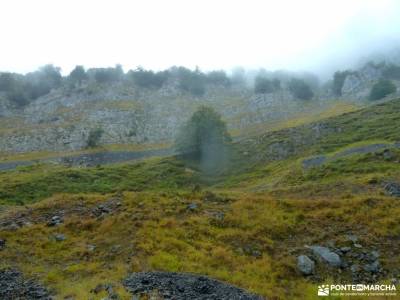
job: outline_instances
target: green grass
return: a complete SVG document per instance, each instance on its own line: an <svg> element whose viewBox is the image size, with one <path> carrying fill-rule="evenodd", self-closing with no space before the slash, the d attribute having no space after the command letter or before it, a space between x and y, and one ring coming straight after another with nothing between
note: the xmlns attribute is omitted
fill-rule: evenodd
<svg viewBox="0 0 400 300"><path fill-rule="evenodd" d="M384 158L382 150L372 153L351 155L328 161L323 165L308 169L303 168L302 161L312 155L322 154L332 157L335 153L358 146L384 142L391 143L400 140L400 101L397 100L320 121L316 135L316 123L267 133L235 144L231 159L232 169L211 176L198 173L195 163L189 166L175 158L156 158L135 163L93 168L69 168L53 165L37 165L0 173L0 201L8 206L1 214L1 219L25 218L32 224L13 231L0 229L0 236L7 240L7 247L0 252L0 266L16 266L28 275L36 277L55 291L60 299L70 295L78 300L96 297L90 290L100 283L111 282L124 300L129 298L121 285L121 280L130 272L155 270L201 273L231 283L272 299L316 299L317 284L331 282L351 282L351 271L336 272L317 263L318 279L306 279L296 271L296 257L305 251L304 245L326 245L330 240L339 246L349 246L344 236L350 232L359 236L363 249L379 249L381 255L380 262L391 277L400 267L400 257L393 252L400 248L400 208L398 200L385 194L382 185L387 180L400 181L400 150L393 149L391 158ZM94 207L112 198L118 198L122 205L120 209L102 218L96 218L91 212ZM47 217L64 212L64 223L57 227L45 226ZM56 233L64 233L68 240L58 243L49 237ZM289 147L286 153L275 153L277 143ZM199 207L192 212L186 208L193 202ZM90 253L86 247L90 244L96 245L96 249ZM12 205L26 203L26 207Z"/></svg>
<svg viewBox="0 0 400 300"><path fill-rule="evenodd" d="M108 193L120 191L165 190L171 190L191 186L194 182L195 173L186 171L183 163L174 159L162 159L156 158L154 159L132 164L117 165L91 168L68 168L60 166L48 165L36 165L25 167L20 167L16 170L12 171L0 172L0 201L4 204L10 204L15 203L22 204L31 203L48 197L54 194L61 193Z"/></svg>

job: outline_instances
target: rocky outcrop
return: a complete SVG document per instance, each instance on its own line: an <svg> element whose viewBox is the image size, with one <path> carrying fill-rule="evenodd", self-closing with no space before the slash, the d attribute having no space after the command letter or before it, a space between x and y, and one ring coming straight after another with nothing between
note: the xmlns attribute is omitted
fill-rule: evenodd
<svg viewBox="0 0 400 300"><path fill-rule="evenodd" d="M342 89L342 96L345 98L360 100L363 99L367 99L371 88L373 83L377 81L382 77L382 73L380 69L376 67L371 64L366 64L365 66L356 72L348 75L345 80Z"/></svg>
<svg viewBox="0 0 400 300"><path fill-rule="evenodd" d="M47 289L42 286L36 282L30 279L26 279L21 273L15 270L11 269L4 269L0 271L0 299L28 299L47 300L51 300L50 294Z"/></svg>
<svg viewBox="0 0 400 300"><path fill-rule="evenodd" d="M244 290L222 282L204 276L182 273L156 272L141 272L139 273L133 273L124 280L124 285L128 291L137 296L144 295L155 295L163 299L190 300L203 300L210 299L229 300L233 299L242 300L262 300L262 297L249 293Z"/></svg>
<svg viewBox="0 0 400 300"><path fill-rule="evenodd" d="M200 105L206 105L214 107L223 117L227 122L229 129L238 131L263 122L272 122L286 119L293 115L306 110L302 101L297 100L285 89L264 95L254 94L251 89L243 88L227 88L217 87L209 88L204 96L198 97L182 92L173 86L166 86L158 90L139 89L123 83L108 85L91 84L71 90L61 88L35 100L23 109L0 117L0 123L4 124L0 133L0 152L59 151L71 151L86 148L90 132L100 127L104 132L100 139L98 144L130 144L159 143L172 141L181 126ZM317 102L316 107L324 108L325 102Z"/></svg>

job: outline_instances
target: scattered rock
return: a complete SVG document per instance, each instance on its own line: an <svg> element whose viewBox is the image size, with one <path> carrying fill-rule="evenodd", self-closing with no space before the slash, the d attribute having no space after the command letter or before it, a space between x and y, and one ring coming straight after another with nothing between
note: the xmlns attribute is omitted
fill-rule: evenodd
<svg viewBox="0 0 400 300"><path fill-rule="evenodd" d="M187 208L189 211L193 211L197 210L198 206L196 203L190 203L187 207Z"/></svg>
<svg viewBox="0 0 400 300"><path fill-rule="evenodd" d="M359 248L359 249L363 247L361 244L355 243L354 246L355 248Z"/></svg>
<svg viewBox="0 0 400 300"><path fill-rule="evenodd" d="M52 299L48 290L33 280L24 278L21 273L13 269L4 269L0 271L0 299L27 299L44 300L48 300Z"/></svg>
<svg viewBox="0 0 400 300"><path fill-rule="evenodd" d="M314 261L309 258L308 256L304 255L299 255L297 261L297 266L301 273L305 275L310 275L314 273L315 265Z"/></svg>
<svg viewBox="0 0 400 300"><path fill-rule="evenodd" d="M87 249L89 252L93 252L96 248L96 246L91 244L89 244L88 246L87 244Z"/></svg>
<svg viewBox="0 0 400 300"><path fill-rule="evenodd" d="M341 246L340 251L344 253L349 253L347 252L351 251L351 248L349 247L342 247Z"/></svg>
<svg viewBox="0 0 400 300"><path fill-rule="evenodd" d="M53 216L47 224L47 226L53 227L51 226L57 226L61 224L62 222L63 224L63 220L60 216L56 215L54 216Z"/></svg>
<svg viewBox="0 0 400 300"><path fill-rule="evenodd" d="M127 290L134 295L148 295L157 290L162 299L188 300L186 299L197 300L215 299L224 300L238 299L243 300L261 300L263 297L248 293L244 290L211 278L192 274L163 272L143 272L139 273L133 273L126 278L123 283Z"/></svg>
<svg viewBox="0 0 400 300"><path fill-rule="evenodd" d="M400 184L398 183L393 182L389 182L384 185L384 189L388 195L395 197L400 197Z"/></svg>
<svg viewBox="0 0 400 300"><path fill-rule="evenodd" d="M346 238L350 241L354 243L356 243L358 241L358 237L355 235L349 234L345 236L347 237Z"/></svg>
<svg viewBox="0 0 400 300"><path fill-rule="evenodd" d="M321 258L330 265L334 267L339 267L343 264L339 255L333 252L328 248L320 246L310 246L312 247L308 247L313 251L313 253Z"/></svg>
<svg viewBox="0 0 400 300"><path fill-rule="evenodd" d="M107 215L111 214L122 206L121 199L117 197L116 197L109 199L103 203L98 205L92 209L92 215L96 217L97 218L101 218Z"/></svg>
<svg viewBox="0 0 400 300"><path fill-rule="evenodd" d="M55 234L54 237L55 241L59 242L67 240L66 239L66 238L64 234Z"/></svg>
<svg viewBox="0 0 400 300"><path fill-rule="evenodd" d="M380 269L380 266L379 261L376 261L370 264L367 264L362 268L366 271L372 273L378 273Z"/></svg>
<svg viewBox="0 0 400 300"><path fill-rule="evenodd" d="M6 244L6 240L2 239L0 239L0 250L3 250L5 248Z"/></svg>

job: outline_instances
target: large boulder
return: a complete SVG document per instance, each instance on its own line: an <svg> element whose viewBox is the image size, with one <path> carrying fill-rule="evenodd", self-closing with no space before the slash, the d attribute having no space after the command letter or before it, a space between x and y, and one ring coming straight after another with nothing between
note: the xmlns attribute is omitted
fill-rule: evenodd
<svg viewBox="0 0 400 300"><path fill-rule="evenodd" d="M300 272L305 275L310 275L314 273L315 265L314 261L309 258L308 256L304 255L299 255L297 259L297 266Z"/></svg>
<svg viewBox="0 0 400 300"><path fill-rule="evenodd" d="M308 247L313 251L313 253L331 266L336 267L341 267L342 263L342 261L339 255L333 252L328 248L320 246L312 246Z"/></svg>

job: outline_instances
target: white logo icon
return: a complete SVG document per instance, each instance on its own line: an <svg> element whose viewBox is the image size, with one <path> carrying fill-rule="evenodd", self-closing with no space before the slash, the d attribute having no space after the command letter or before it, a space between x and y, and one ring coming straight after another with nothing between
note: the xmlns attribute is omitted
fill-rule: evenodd
<svg viewBox="0 0 400 300"><path fill-rule="evenodd" d="M319 286L318 287L318 296L329 296L330 291L329 286L330 285L321 285Z"/></svg>

